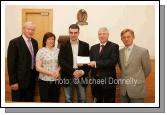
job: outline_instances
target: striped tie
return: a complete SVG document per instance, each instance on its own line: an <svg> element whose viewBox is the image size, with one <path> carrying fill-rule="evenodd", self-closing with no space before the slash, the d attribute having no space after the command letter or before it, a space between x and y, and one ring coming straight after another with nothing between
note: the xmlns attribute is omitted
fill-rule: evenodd
<svg viewBox="0 0 167 115"><path fill-rule="evenodd" d="M32 61L31 68L32 70L34 67L34 60L35 62L34 57L34 52L32 44L30 38L28 41L28 47L31 54Z"/></svg>

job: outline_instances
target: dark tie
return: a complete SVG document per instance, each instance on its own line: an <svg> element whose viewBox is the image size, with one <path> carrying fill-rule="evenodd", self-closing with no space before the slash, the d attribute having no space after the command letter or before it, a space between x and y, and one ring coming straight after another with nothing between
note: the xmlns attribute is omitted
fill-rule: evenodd
<svg viewBox="0 0 167 115"><path fill-rule="evenodd" d="M100 45L100 48L99 55L101 55L104 49L104 45Z"/></svg>

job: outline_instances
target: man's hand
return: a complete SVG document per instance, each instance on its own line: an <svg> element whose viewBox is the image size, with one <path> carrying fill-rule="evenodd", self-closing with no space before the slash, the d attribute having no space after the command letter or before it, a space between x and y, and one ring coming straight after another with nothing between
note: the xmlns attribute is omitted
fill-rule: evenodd
<svg viewBox="0 0 167 115"><path fill-rule="evenodd" d="M84 75L84 71L82 70L75 70L73 74L74 77L78 78Z"/></svg>
<svg viewBox="0 0 167 115"><path fill-rule="evenodd" d="M82 64L77 64L78 67L82 67L84 65Z"/></svg>
<svg viewBox="0 0 167 115"><path fill-rule="evenodd" d="M96 61L92 61L87 65L94 68L96 68Z"/></svg>
<svg viewBox="0 0 167 115"><path fill-rule="evenodd" d="M10 86L12 90L16 91L19 90L19 86L18 83L14 83L16 84L13 84Z"/></svg>

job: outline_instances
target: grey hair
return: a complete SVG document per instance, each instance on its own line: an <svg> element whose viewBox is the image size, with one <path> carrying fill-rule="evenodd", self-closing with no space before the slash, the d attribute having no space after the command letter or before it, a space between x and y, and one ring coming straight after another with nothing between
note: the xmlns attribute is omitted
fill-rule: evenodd
<svg viewBox="0 0 167 115"><path fill-rule="evenodd" d="M107 27L103 27L99 28L98 32L101 31L107 31L105 32L109 33L109 29L108 31Z"/></svg>
<svg viewBox="0 0 167 115"><path fill-rule="evenodd" d="M23 28L28 27L26 26L31 25L35 27L35 25L32 21L28 21L23 24Z"/></svg>

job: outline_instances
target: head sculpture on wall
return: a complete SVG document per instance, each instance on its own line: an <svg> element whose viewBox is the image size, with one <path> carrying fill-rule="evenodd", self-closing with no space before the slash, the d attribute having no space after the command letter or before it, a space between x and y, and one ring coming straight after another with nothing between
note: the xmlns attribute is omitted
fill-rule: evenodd
<svg viewBox="0 0 167 115"><path fill-rule="evenodd" d="M86 22L88 17L86 10L82 9L80 9L77 14L77 23L75 24L84 25L88 25L88 22Z"/></svg>

